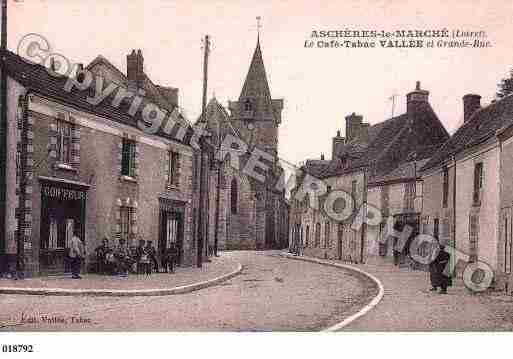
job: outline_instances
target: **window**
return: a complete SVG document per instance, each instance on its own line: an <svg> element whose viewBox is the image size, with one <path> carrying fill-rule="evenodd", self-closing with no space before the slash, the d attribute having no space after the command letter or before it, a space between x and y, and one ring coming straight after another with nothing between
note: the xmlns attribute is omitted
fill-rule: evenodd
<svg viewBox="0 0 513 359"><path fill-rule="evenodd" d="M122 175L130 177L134 177L135 161L135 142L131 140L124 138L122 144Z"/></svg>
<svg viewBox="0 0 513 359"><path fill-rule="evenodd" d="M62 120L57 120L57 153L59 162L65 164L71 164L72 134L72 124L66 121Z"/></svg>
<svg viewBox="0 0 513 359"><path fill-rule="evenodd" d="M22 171L21 152L20 148L18 146L16 154L16 184L19 185L20 185L21 181Z"/></svg>
<svg viewBox="0 0 513 359"><path fill-rule="evenodd" d="M330 227L330 223L328 222L326 222L325 227L325 247L327 248L331 248L331 238Z"/></svg>
<svg viewBox="0 0 513 359"><path fill-rule="evenodd" d="M512 258L513 252L512 248L513 246L513 221L510 221L510 228L508 241L509 245L508 247L509 249L509 253L507 253L507 256L509 265L507 268L507 273L511 273L512 271L512 264L513 256Z"/></svg>
<svg viewBox="0 0 513 359"><path fill-rule="evenodd" d="M478 233L479 229L478 216L476 215L470 215L469 218L469 262L472 263L477 262L478 257L477 253L478 249Z"/></svg>
<svg viewBox="0 0 513 359"><path fill-rule="evenodd" d="M321 224L319 223L317 223L315 229L315 246L316 248L320 246Z"/></svg>
<svg viewBox="0 0 513 359"><path fill-rule="evenodd" d="M166 218L166 248L171 248L171 245L177 243L178 231L178 226L179 224L178 219L176 215L167 215Z"/></svg>
<svg viewBox="0 0 513 359"><path fill-rule="evenodd" d="M50 217L49 230L49 234L48 243L46 247L48 249L53 249L57 248L58 236L58 223L56 218L54 217Z"/></svg>
<svg viewBox="0 0 513 359"><path fill-rule="evenodd" d="M168 154L168 166L169 170L168 181L168 185L173 186L178 184L178 172L179 154L175 152L170 151Z"/></svg>
<svg viewBox="0 0 513 359"><path fill-rule="evenodd" d="M442 196L443 208L446 208L448 204L448 200L449 182L448 169L449 168L445 167L443 169L443 191Z"/></svg>
<svg viewBox="0 0 513 359"><path fill-rule="evenodd" d="M475 164L474 171L474 192L473 194L474 204L480 204L481 196L481 191L483 184L483 164L484 163L480 162Z"/></svg>
<svg viewBox="0 0 513 359"><path fill-rule="evenodd" d="M124 206L120 208L121 228L121 238L126 239L124 240L128 243L131 227L131 209L132 208Z"/></svg>
<svg viewBox="0 0 513 359"><path fill-rule="evenodd" d="M231 183L231 213L233 214L237 214L238 212L238 185L236 179L234 178Z"/></svg>
<svg viewBox="0 0 513 359"><path fill-rule="evenodd" d="M252 105L250 100L248 99L247 98L244 102L244 111L252 111Z"/></svg>
<svg viewBox="0 0 513 359"><path fill-rule="evenodd" d="M433 237L438 240L439 238L439 219L437 218L434 219L433 228Z"/></svg>
<svg viewBox="0 0 513 359"><path fill-rule="evenodd" d="M411 182L405 184L405 208L407 212L412 212L414 209L415 189L416 182Z"/></svg>
<svg viewBox="0 0 513 359"><path fill-rule="evenodd" d="M199 182L199 156L195 153L193 157L193 187L196 191L197 190Z"/></svg>
<svg viewBox="0 0 513 359"><path fill-rule="evenodd" d="M48 238L42 240L42 248L50 250L54 250L60 248L70 248L71 243L71 239L74 233L75 224L75 220L71 218L58 218L54 216L50 216L48 222Z"/></svg>
<svg viewBox="0 0 513 359"><path fill-rule="evenodd" d="M447 239L451 238L452 240L451 229L451 221L448 219L450 218L443 218L442 221L442 234L443 238Z"/></svg>
<svg viewBox="0 0 513 359"><path fill-rule="evenodd" d="M512 264L512 257L511 259L512 251L512 234L508 227L508 219L506 218L505 217L504 224L504 272L509 274L510 272L511 274Z"/></svg>

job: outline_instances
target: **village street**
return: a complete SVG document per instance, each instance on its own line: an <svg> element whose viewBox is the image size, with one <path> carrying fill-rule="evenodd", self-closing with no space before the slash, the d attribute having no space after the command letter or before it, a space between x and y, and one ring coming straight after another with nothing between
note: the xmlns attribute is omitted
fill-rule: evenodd
<svg viewBox="0 0 513 359"><path fill-rule="evenodd" d="M240 263L245 267L241 274L221 284L187 294L150 297L41 296L31 295L0 295L0 319L10 318L11 325L1 329L9 331L58 330L88 330L92 331L112 330L221 331L317 331L336 324L366 305L377 293L377 288L365 278L342 269L281 257L278 252L223 252L221 257L214 260L220 263ZM428 291L427 273L394 267L387 263L358 265L382 281L385 291L384 299L367 314L349 325L344 330L398 331L423 330L513 330L513 298L500 294L471 294L458 280L445 296ZM66 323L53 322L19 323L22 312L25 317L65 318Z"/></svg>
<svg viewBox="0 0 513 359"><path fill-rule="evenodd" d="M26 317L44 315L67 319L66 323L43 323L18 325L2 328L7 331L60 330L70 331L75 330L110 330L221 331L320 330L335 324L365 305L376 292L376 288L370 281L340 269L282 258L278 252L223 252L222 257L215 259L241 263L244 267L243 273L221 284L187 294L152 297L107 297L12 295L0 294L0 319L6 320L8 313L12 322L19 322L22 314ZM76 318L72 324L72 317ZM7 285L3 280L2 285Z"/></svg>

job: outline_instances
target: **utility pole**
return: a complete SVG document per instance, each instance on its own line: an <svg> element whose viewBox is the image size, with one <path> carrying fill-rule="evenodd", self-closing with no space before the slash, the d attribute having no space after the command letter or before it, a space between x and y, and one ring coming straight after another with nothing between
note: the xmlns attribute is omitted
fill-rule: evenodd
<svg viewBox="0 0 513 359"><path fill-rule="evenodd" d="M205 113L207 102L208 77L208 62L210 50L210 39L209 35L206 35L204 41L204 48L203 71L203 83L202 106L202 113L201 120L202 122L206 122Z"/></svg>
<svg viewBox="0 0 513 359"><path fill-rule="evenodd" d="M367 165L363 170L363 176L364 174L363 183L362 206L363 211L362 212L363 219L362 222L361 232L360 255L360 263L363 264L364 262L365 239L367 234L367 202L368 180L368 171L369 169Z"/></svg>
<svg viewBox="0 0 513 359"><path fill-rule="evenodd" d="M395 101L397 96L399 95L395 94L394 94L389 98L392 102L392 107L391 114L391 118L393 118L395 113L395 103L396 105Z"/></svg>
<svg viewBox="0 0 513 359"><path fill-rule="evenodd" d="M7 261L6 256L6 219L7 205L6 201L7 193L7 177L6 179L7 171L7 110L6 106L7 100L7 75L4 62L4 53L7 49L7 0L2 0L1 9L2 12L1 17L0 64L0 139L0 232L0 272L5 269L3 268Z"/></svg>
<svg viewBox="0 0 513 359"><path fill-rule="evenodd" d="M202 135L199 140L200 148L200 169L199 174L200 178L198 218L198 237L197 260L197 267L202 267L203 259L203 251L205 235L204 216L208 214L208 208L205 208L204 203L204 195L208 190L207 171L205 168L205 161L204 157L205 145L204 138ZM206 124L207 84L208 86L208 60L210 49L210 40L207 34L204 41L203 77L202 106L202 110L200 120L200 125Z"/></svg>

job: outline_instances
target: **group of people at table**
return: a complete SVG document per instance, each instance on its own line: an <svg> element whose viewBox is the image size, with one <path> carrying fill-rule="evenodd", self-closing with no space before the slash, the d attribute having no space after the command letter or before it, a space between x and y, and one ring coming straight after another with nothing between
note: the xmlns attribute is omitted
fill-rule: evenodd
<svg viewBox="0 0 513 359"><path fill-rule="evenodd" d="M152 241L139 240L138 246L127 246L126 242L123 238L119 239L119 244L113 248L109 246L109 242L108 238L104 238L101 245L95 249L97 260L97 269L98 273L126 276L130 273L143 274L150 275L153 271L159 273L158 255ZM174 243L171 243L170 248L167 248L161 256L161 268L163 272L173 272L177 257L178 251Z"/></svg>

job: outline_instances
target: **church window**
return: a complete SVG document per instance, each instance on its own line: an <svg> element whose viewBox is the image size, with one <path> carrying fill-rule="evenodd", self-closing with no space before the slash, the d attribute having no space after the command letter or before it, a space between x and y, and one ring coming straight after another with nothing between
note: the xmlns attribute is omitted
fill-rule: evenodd
<svg viewBox="0 0 513 359"><path fill-rule="evenodd" d="M238 212L238 185L236 179L233 179L231 183L231 213L233 214L237 214Z"/></svg>
<svg viewBox="0 0 513 359"><path fill-rule="evenodd" d="M248 99L244 101L244 111L252 111L252 105L250 100Z"/></svg>
<svg viewBox="0 0 513 359"><path fill-rule="evenodd" d="M320 247L321 228L321 224L319 223L317 223L315 229L315 248Z"/></svg>

